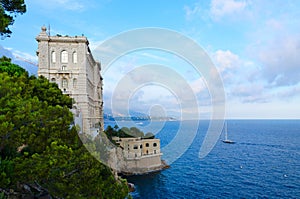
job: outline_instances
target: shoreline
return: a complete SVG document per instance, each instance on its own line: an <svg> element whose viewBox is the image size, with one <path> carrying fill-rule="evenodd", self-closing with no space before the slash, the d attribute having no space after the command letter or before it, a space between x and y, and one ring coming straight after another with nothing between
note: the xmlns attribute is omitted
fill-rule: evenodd
<svg viewBox="0 0 300 199"><path fill-rule="evenodd" d="M146 175L152 173L159 172L166 169L170 168L170 164L169 166L163 159L161 162L161 165L157 167L150 169L146 171L136 172L128 172L120 171L122 172L118 173L118 176L122 177L125 176L125 177L129 176L142 175Z"/></svg>

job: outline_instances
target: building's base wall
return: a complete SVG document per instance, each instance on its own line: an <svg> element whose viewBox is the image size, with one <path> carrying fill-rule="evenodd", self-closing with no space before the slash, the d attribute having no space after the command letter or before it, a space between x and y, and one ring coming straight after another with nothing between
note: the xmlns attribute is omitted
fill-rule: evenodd
<svg viewBox="0 0 300 199"><path fill-rule="evenodd" d="M110 154L110 158L108 162L110 167L117 172L120 173L127 175L132 175L143 174L158 171L164 169L167 165L164 164L161 159L161 154L152 155L148 155L136 158L131 158L129 159L124 157L123 151L120 147L113 149Z"/></svg>

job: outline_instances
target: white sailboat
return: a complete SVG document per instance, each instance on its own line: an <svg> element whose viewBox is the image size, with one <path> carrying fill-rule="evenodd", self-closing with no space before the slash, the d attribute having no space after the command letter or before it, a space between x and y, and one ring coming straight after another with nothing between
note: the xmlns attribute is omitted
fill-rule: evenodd
<svg viewBox="0 0 300 199"><path fill-rule="evenodd" d="M225 122L225 139L221 141L228 144L234 144L235 142L231 140L228 139L227 126L227 122Z"/></svg>

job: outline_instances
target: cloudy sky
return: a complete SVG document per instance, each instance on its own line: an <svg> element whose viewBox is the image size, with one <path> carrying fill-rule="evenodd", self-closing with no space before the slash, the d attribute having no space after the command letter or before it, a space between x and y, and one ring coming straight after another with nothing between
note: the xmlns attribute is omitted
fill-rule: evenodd
<svg viewBox="0 0 300 199"><path fill-rule="evenodd" d="M92 0L53 0L49 1L31 0L25 0L27 7L27 13L16 18L15 24L11 28L13 33L10 38L1 40L2 51L10 51L13 55L37 62L35 54L37 47L35 39L42 25L49 26L51 35L57 34L74 36L84 34L90 40L90 47L93 51L106 40L119 34L133 29L151 27L158 27L177 32L196 42L209 56L217 70L223 82L226 99L226 118L300 118L300 0L212 0L162 1L154 0L150 1ZM104 79L104 92L106 108L110 107L111 101L126 102L130 108L140 112L180 117L180 113L191 113L195 109L193 100L193 106L186 106L182 101L192 100L185 97L185 91L190 96L191 91L197 102L201 117L208 116L212 108L211 90L207 86L207 77L194 69L192 65L181 57L163 50L144 49L128 53L117 60L103 73ZM147 69L137 70L143 66L153 67L166 76L160 76L150 79L152 83L143 84L137 77L144 80L155 74ZM136 83L140 83L134 91L128 95L122 86L124 81L129 81L128 78ZM101 55L94 53L97 58L101 60ZM173 83L182 90L174 88Z"/></svg>

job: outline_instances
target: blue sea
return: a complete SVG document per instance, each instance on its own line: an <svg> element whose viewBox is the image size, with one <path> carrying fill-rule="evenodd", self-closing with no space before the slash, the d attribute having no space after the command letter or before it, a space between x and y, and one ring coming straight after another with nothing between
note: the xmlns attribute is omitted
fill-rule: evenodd
<svg viewBox="0 0 300 199"><path fill-rule="evenodd" d="M131 193L132 197L137 199L141 198L145 199L150 198L206 198L300 198L300 120L227 120L228 132L228 137L236 142L235 144L226 144L221 141L224 135L221 135L216 144L209 154L205 158L199 159L199 151L209 125L209 121L201 121L199 124L197 134L187 149L177 160L171 163L170 168L162 171L145 175L135 176L128 177L128 181L134 184L136 188L135 192ZM157 131L156 127L160 128L156 135L156 137L161 139L161 145L162 151L175 138L179 128L184 122L186 126L191 126L198 125L195 121L170 121L166 122L152 122L152 125L140 124L136 126L147 131ZM192 133L188 127L183 130L186 135ZM126 122L117 124L121 127L126 126ZM111 122L107 122L106 125L115 125ZM163 160L166 154L162 155ZM182 142L186 142L183 138Z"/></svg>

